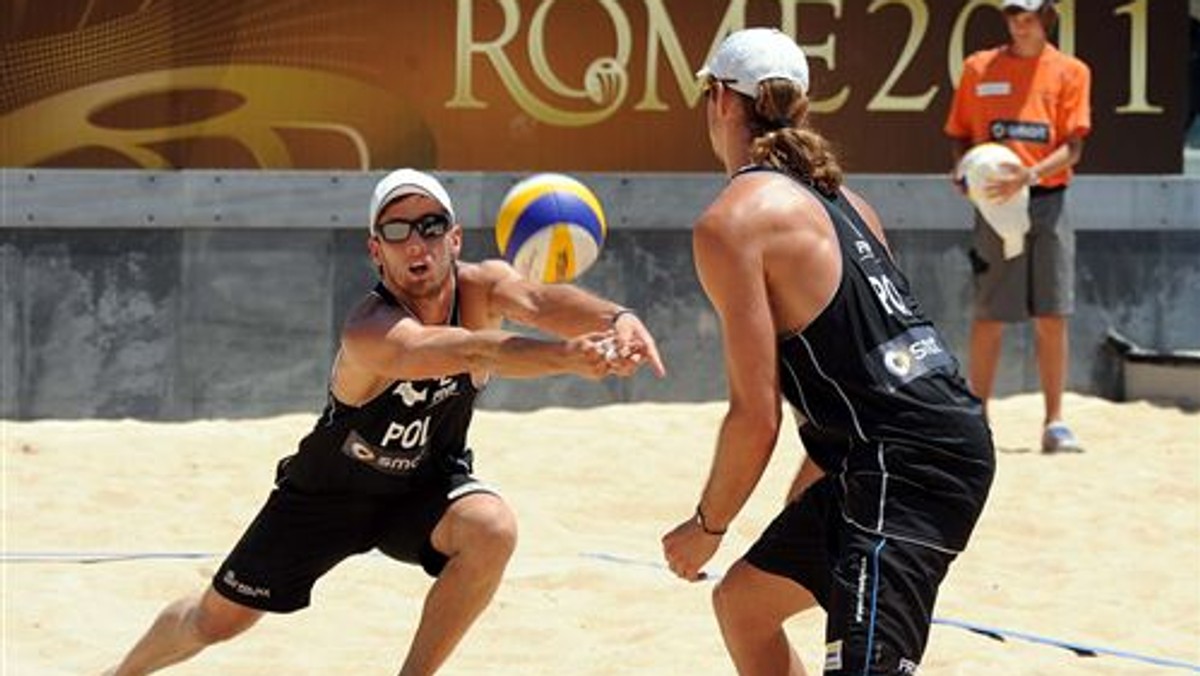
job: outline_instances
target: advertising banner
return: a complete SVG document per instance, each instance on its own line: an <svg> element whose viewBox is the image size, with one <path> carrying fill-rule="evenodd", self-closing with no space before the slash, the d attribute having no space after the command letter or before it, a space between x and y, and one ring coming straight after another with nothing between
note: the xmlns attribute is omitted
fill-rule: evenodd
<svg viewBox="0 0 1200 676"><path fill-rule="evenodd" d="M948 171L951 144L940 131L966 54L1006 40L998 0L352 0L7 0L2 9L4 79L0 86L0 164L9 167L371 169L408 165L447 170L716 171L705 132L703 99L694 74L728 32L746 26L777 25L805 48L813 71L811 124L835 142L849 172L928 173ZM1179 173L1187 100L1188 15L1180 0L1061 0L1058 44L1087 62L1093 70L1093 129L1081 171L1098 173Z"/></svg>

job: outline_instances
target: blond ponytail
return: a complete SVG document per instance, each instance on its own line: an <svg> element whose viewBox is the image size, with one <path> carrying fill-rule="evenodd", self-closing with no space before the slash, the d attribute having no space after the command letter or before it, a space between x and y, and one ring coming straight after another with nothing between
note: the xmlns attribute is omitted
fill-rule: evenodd
<svg viewBox="0 0 1200 676"><path fill-rule="evenodd" d="M809 183L820 192L831 197L836 194L844 180L844 174L831 144L805 123L809 102L804 92L791 81L784 79L770 79L759 84L758 98L752 101L747 97L747 117L753 139L750 150L750 161L794 176Z"/></svg>

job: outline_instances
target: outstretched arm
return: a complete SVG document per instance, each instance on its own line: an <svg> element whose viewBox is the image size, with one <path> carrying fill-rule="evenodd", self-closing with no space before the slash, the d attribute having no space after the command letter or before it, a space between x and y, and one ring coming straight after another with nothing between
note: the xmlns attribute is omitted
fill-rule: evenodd
<svg viewBox="0 0 1200 676"><path fill-rule="evenodd" d="M348 401L358 400L354 393L369 392L379 380L412 380L437 377L459 372L492 373L509 377L530 377L569 373L598 379L611 372L607 355L612 333L594 332L568 339L529 337L498 329L469 329L460 327L422 324L402 310L370 297L352 313L345 326L334 376L335 390Z"/></svg>
<svg viewBox="0 0 1200 676"><path fill-rule="evenodd" d="M491 288L489 305L498 314L509 320L561 337L576 336L587 332L614 331L619 358L613 366L622 376L631 373L639 364L647 363L660 378L666 373L654 339L642 322L631 310L571 284L542 284L525 279L504 261L487 261L479 267L497 280Z"/></svg>

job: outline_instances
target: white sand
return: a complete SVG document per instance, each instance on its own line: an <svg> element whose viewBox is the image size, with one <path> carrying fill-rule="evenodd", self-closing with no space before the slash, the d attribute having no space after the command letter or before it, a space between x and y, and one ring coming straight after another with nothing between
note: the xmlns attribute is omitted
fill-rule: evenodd
<svg viewBox="0 0 1200 676"><path fill-rule="evenodd" d="M659 568L661 534L690 513L707 469L722 405L638 404L587 410L550 410L521 414L479 412L472 437L479 475L501 486L521 520L521 544L497 599L446 666L446 674L732 674L709 609L710 583L685 584ZM202 587L268 492L276 459L289 452L314 419L307 414L260 420L157 424L95 421L3 422L3 552L214 553L214 558L170 558L96 563L3 561L3 675L95 674L118 658L167 600ZM1066 408L1088 452L1048 457L1035 452L1042 403L1036 394L994 402L994 425L1000 453L997 483L973 542L944 583L936 615L1108 648L1200 664L1200 416L1144 403L1119 404L1069 395ZM376 555L349 560L318 584L312 608L290 616L269 616L249 633L170 671L174 674L395 674L406 648L429 580L420 571ZM1189 672L1116 657L1080 658L1065 649L1012 640L1002 643L954 627L934 626L922 674L1152 675ZM716 572L730 565L774 514L801 455L794 433L785 430L767 475L712 564ZM816 611L788 626L812 673L819 674L823 618Z"/></svg>

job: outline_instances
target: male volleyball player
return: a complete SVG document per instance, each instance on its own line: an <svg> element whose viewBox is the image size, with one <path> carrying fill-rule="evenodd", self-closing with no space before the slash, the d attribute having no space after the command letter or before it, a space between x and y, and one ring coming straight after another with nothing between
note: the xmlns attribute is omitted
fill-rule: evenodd
<svg viewBox="0 0 1200 676"><path fill-rule="evenodd" d="M781 425L781 396L792 407L807 454L784 509L714 589L714 607L726 646L740 674L806 674L782 627L784 620L819 603L827 613L824 674L915 674L924 651L937 590L953 559L965 546L983 506L995 470L991 436L978 400L970 393L946 344L920 309L888 251L878 215L861 197L843 186L843 173L826 140L807 125L809 74L805 56L792 39L778 30L759 28L735 32L726 39L700 74L706 85L705 107L711 146L729 175L729 183L695 223L693 240L696 272L721 321L730 401L718 434L711 470L692 515L663 537L664 554L672 572L696 581L765 470Z"/></svg>
<svg viewBox="0 0 1200 676"><path fill-rule="evenodd" d="M472 451L465 446L475 398L490 376L529 377L561 373L593 378L630 375L643 364L664 374L654 339L636 315L618 305L566 284L544 285L524 280L505 261L459 262L463 233L445 189L433 176L406 168L387 175L376 185L370 207L368 251L379 272L379 282L350 312L332 370L326 408L296 453L279 462L275 487L263 507L204 592L169 604L111 674L145 674L178 662L248 629L266 612L291 612L307 607L314 582L347 557L376 549L403 562L420 565L434 578L400 675L434 674L492 598L517 540L514 514L497 493L473 477ZM526 337L500 329L507 318L559 337Z"/></svg>
<svg viewBox="0 0 1200 676"><path fill-rule="evenodd" d="M1082 450L1080 443L1063 419L1062 403L1069 363L1068 322L1074 306L1074 235L1064 212L1065 191L1072 177L1072 168L1081 158L1085 137L1090 131L1090 70L1081 60L1058 51L1047 39L1058 19L1054 0L1003 0L1002 7L1010 39L1006 45L974 53L967 59L944 129L954 140L955 162L974 145L988 141L1006 144L1021 160L989 188L998 200L1008 199L1024 186L1030 186L1029 212L1030 228L1022 254L1007 260L1001 240L976 210L971 260L974 273L974 297L970 344L969 378L973 391L986 402L990 398L1001 352L1004 324L1033 318L1038 368L1044 400L1044 419L1040 446L1046 452Z"/></svg>

